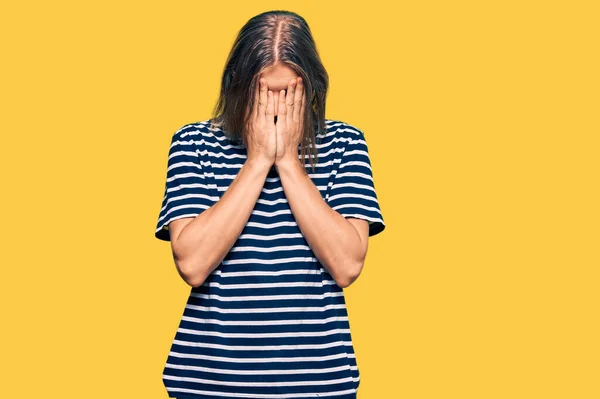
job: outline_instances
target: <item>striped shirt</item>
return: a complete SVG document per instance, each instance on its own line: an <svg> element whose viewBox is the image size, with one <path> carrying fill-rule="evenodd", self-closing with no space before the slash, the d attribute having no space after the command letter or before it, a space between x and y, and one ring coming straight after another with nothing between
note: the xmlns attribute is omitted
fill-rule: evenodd
<svg viewBox="0 0 600 399"><path fill-rule="evenodd" d="M259 197L244 228L227 255L201 286L192 288L163 370L162 380L170 397L193 399L225 398L234 399L303 399L325 397L332 399L355 399L360 380L343 291L315 256L301 232L291 211L276 169L272 168L266 178ZM168 226L172 220L197 216L217 202L232 182L247 158L246 148L228 139L220 128L210 128L210 120L186 124L173 135L168 158L165 192L154 236L163 241L170 241ZM314 174L306 154L306 171L328 205L346 218L358 218L369 221L369 237L382 232L385 226L377 199L367 145L363 131L344 122L326 119L326 130L316 135L318 161Z"/></svg>

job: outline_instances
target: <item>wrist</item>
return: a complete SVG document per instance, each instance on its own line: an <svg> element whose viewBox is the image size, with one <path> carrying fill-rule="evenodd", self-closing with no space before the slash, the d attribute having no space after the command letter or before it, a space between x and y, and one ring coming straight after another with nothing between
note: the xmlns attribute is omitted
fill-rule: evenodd
<svg viewBox="0 0 600 399"><path fill-rule="evenodd" d="M266 158L262 158L258 157L260 158L248 158L245 163L247 165L251 168L256 170L260 172L268 173L268 172L273 164L274 163Z"/></svg>
<svg viewBox="0 0 600 399"><path fill-rule="evenodd" d="M278 160L275 161L275 166L278 170L282 169L295 168L302 165L298 157L290 156L286 156L288 157L283 157Z"/></svg>

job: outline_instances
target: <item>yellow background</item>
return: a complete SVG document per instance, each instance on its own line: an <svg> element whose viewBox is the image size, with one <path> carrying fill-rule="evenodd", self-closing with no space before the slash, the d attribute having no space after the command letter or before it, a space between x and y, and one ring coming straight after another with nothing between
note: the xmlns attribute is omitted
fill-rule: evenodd
<svg viewBox="0 0 600 399"><path fill-rule="evenodd" d="M363 275L345 291L361 378L358 399L487 398L600 398L599 303L600 236L599 231L599 16L597 1L440 1L380 2L312 1L212 2L15 2L2 6L0 25L2 36L2 252L2 377L1 398L167 398L160 376L190 288L176 274L169 244L153 238L163 193L170 136L184 124L208 118L218 94L222 69L238 29L253 15L272 9L289 9L306 17L331 78L326 117L359 126L366 134L379 198L387 229L371 240Z"/></svg>

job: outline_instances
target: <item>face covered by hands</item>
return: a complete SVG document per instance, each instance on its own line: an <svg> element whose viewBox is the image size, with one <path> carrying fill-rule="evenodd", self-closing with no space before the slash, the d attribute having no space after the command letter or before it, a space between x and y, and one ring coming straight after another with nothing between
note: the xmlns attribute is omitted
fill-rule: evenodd
<svg viewBox="0 0 600 399"><path fill-rule="evenodd" d="M275 132L275 137L271 141L275 141L276 153L273 159L275 167L283 162L294 161L299 162L298 152L304 131L304 86L302 78L294 69L283 63L277 63L264 69L260 76L260 81L266 83L267 89L260 98L266 109L262 109L259 113L264 116L264 122L268 125L263 127L266 131Z"/></svg>
<svg viewBox="0 0 600 399"><path fill-rule="evenodd" d="M303 135L304 129L304 112L305 108L304 93L304 87L301 76L288 81L287 91L282 89L279 93L275 95L277 105L276 128L276 137L277 147L275 161L275 166L283 162L298 161L298 153L299 145Z"/></svg>

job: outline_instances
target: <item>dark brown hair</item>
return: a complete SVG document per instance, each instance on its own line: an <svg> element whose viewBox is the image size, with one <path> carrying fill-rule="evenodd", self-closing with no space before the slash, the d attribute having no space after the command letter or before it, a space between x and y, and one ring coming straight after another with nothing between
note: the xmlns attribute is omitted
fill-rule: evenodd
<svg viewBox="0 0 600 399"><path fill-rule="evenodd" d="M304 132L301 141L301 159L305 161L306 149L310 150L310 161L313 171L318 160L315 135L326 131L325 120L325 110L328 87L328 75L320 59L310 28L304 18L293 12L281 10L274 10L259 14L250 19L240 30L228 57L223 74L219 98L214 108L210 127L219 126L230 140L245 144L244 132L251 116L250 111L254 106L254 94L258 87L260 75L264 69L278 63L284 64L292 69L301 77L304 84L304 100L305 104L304 123Z"/></svg>

